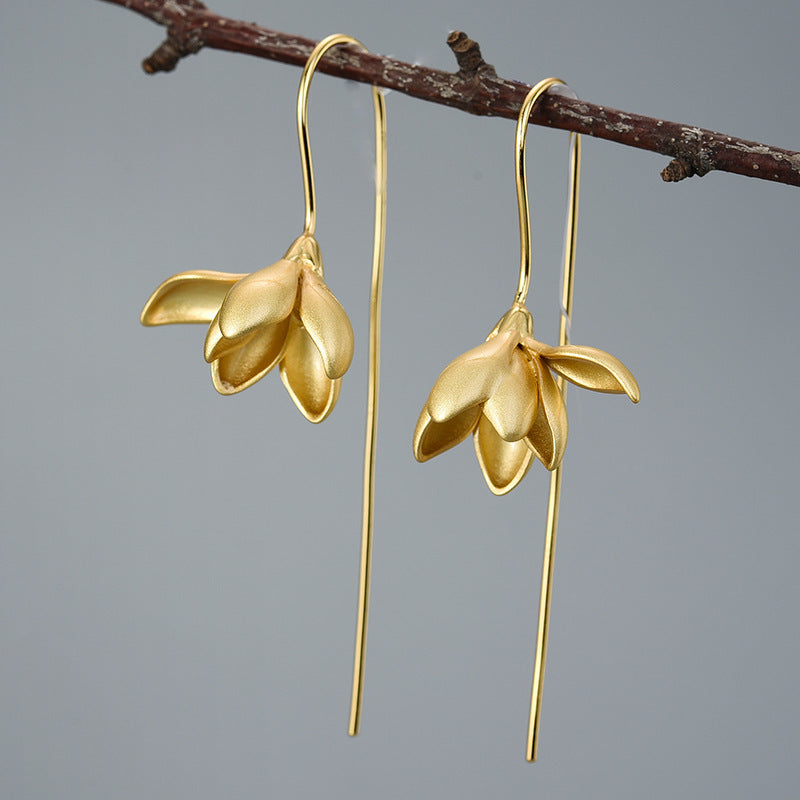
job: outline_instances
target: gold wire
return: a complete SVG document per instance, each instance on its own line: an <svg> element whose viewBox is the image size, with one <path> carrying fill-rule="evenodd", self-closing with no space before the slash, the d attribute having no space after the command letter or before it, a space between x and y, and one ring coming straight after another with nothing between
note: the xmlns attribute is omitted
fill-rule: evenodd
<svg viewBox="0 0 800 800"><path fill-rule="evenodd" d="M316 217L315 187L308 127L308 96L311 80L317 65L328 48L340 43L353 43L350 37L335 34L321 41L313 50L303 70L297 96L297 125L304 189L305 211L304 233L313 235L315 231Z"/></svg>
<svg viewBox="0 0 800 800"><path fill-rule="evenodd" d="M556 78L546 78L535 85L530 91L523 102L518 118L516 133L516 188L520 227L520 272L515 304L525 304L530 285L531 263L531 239L529 207L527 189L526 154L526 141L529 116L537 100L554 84L564 84L563 80Z"/></svg>
<svg viewBox="0 0 800 800"><path fill-rule="evenodd" d="M374 107L376 162L376 186L373 253L370 305L370 333L367 412L364 459L361 542L358 603L350 717L348 732L352 737L359 732L362 705L371 573L375 463L379 390L381 300L385 245L386 207L386 126L385 103L382 92L376 86L372 86ZM354 38L343 34L333 34L320 41L313 50L304 68L298 92L297 107L297 121L304 186L305 204L305 233L313 235L316 222L315 188L307 119L309 86L317 65L328 49L341 44L353 44L367 51L366 47Z"/></svg>
<svg viewBox="0 0 800 800"><path fill-rule="evenodd" d="M527 761L536 761L537 754L551 603L553 567L555 555L562 477L562 464L551 472L543 563L535 658L526 754ZM581 142L579 134L570 134L571 147L567 229L565 240L559 345L569 344L569 331L572 309L580 175ZM566 403L566 383L560 375L556 380Z"/></svg>
<svg viewBox="0 0 800 800"><path fill-rule="evenodd" d="M387 161L385 104L383 95L379 89L373 86L376 153L376 193L372 280L371 284L368 392L363 483L363 506L359 596L349 730L349 736L357 735L360 725L362 703L371 570L374 501L375 447L377 434L380 352L381 304L385 242L386 208L386 171Z"/></svg>

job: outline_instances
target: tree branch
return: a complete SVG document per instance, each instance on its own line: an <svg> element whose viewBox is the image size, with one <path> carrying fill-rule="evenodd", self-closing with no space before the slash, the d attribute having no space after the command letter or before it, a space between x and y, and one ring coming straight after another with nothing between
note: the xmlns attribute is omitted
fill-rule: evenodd
<svg viewBox="0 0 800 800"><path fill-rule="evenodd" d="M543 97L530 117L532 123L576 132L669 156L673 159L661 173L664 181L673 182L715 170L800 186L800 153L691 126L624 112L550 92ZM446 40L456 57L460 69L454 74L343 46L327 54L317 69L333 76L376 85L475 114L516 119L530 85L498 77L493 67L484 62L478 45L461 32L454 32ZM141 64L147 73L173 70L180 59L205 47L231 51L303 66L316 42L266 29L258 25L219 16L197 0L103 0L134 11L166 27L167 39Z"/></svg>

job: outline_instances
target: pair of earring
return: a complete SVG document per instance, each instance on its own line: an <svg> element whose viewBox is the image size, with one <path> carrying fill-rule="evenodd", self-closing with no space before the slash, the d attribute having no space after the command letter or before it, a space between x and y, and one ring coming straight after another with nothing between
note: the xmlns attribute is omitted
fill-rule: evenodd
<svg viewBox="0 0 800 800"><path fill-rule="evenodd" d="M427 461L473 435L478 461L491 491L503 495L518 485L536 458L552 471L527 756L535 761L546 650L552 573L563 458L567 437L564 379L600 392L625 393L636 403L640 394L633 375L614 357L593 348L568 344L577 218L580 153L580 136L572 138L570 191L559 346L551 347L533 339L533 320L525 304L530 284L531 248L525 160L527 121L538 98L561 80L550 77L536 84L525 99L518 119L515 152L521 247L520 276L515 300L483 344L452 362L438 378L420 415L413 441L416 460ZM340 383L353 357L353 331L346 314L325 283L319 247L314 236L316 217L313 171L307 125L308 92L313 72L326 51L344 43L367 49L352 37L335 33L315 46L304 68L298 93L297 118L305 197L305 228L278 263L248 275L193 270L170 277L156 289L141 313L142 324L208 323L205 352L217 391L230 395L251 386L277 365L286 388L301 412L313 423L328 417L338 398ZM356 736L360 725L370 584L380 345L380 314L386 218L386 134L383 94L373 85L377 166L371 301L367 427L365 442L360 578L349 733Z"/></svg>

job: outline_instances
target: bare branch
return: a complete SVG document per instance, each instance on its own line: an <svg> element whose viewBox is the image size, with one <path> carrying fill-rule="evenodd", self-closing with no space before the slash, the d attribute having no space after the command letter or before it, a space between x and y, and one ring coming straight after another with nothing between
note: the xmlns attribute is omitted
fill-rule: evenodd
<svg viewBox="0 0 800 800"><path fill-rule="evenodd" d="M530 123L573 131L668 156L674 160L660 173L664 181L673 182L715 170L800 186L800 153L734 137L692 126L624 112L552 93L542 98L531 117ZM346 47L335 48L320 64L318 70L334 76L393 89L416 98L453 107L472 114L516 119L530 85L498 77L493 67L484 62L478 45L462 32L452 32L447 41L456 56L459 67L458 73L449 73ZM213 14L200 0L103 0L132 10L166 27L168 37L142 64L147 73L173 70L181 58L207 47L247 54L300 66L304 65L316 42Z"/></svg>

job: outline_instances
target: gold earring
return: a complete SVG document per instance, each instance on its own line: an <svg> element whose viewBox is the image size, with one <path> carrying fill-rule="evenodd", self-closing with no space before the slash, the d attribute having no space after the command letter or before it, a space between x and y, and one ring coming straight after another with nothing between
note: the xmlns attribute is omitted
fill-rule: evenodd
<svg viewBox="0 0 800 800"><path fill-rule="evenodd" d="M316 211L314 179L307 120L309 85L321 57L333 46L348 44L367 50L356 38L336 33L320 41L312 51L302 73L297 100L297 119L305 202L305 228L279 262L251 274L234 274L199 270L176 274L161 284L146 303L141 315L141 324L148 326L176 323L210 323L205 342L205 358L211 365L213 385L221 394L233 394L248 388L279 364L281 378L293 401L308 420L319 423L331 413L338 398L341 380L353 357L353 331L348 317L325 282L319 246L315 238ZM370 585L380 349L380 318L386 218L386 125L384 97L379 89L373 85L376 155L376 189L370 319L367 426L365 441L360 579L349 734L356 735L360 724Z"/></svg>
<svg viewBox="0 0 800 800"><path fill-rule="evenodd" d="M525 158L528 118L538 98L554 85L565 83L558 78L548 78L535 85L524 99L518 119L515 145L517 198L519 211L521 255L518 288L513 304L496 325L484 343L449 363L437 380L420 415L413 439L414 456L422 462L448 450L472 434L480 468L492 493L503 495L518 485L536 458L551 472L551 478L532 696L526 756L530 762L536 759L550 604L553 560L557 528L561 480L561 465L567 441L566 386L564 379L594 391L627 394L634 403L639 401L639 387L633 375L619 360L601 350L568 344L571 317L580 165L580 135L571 135L570 186L564 262L559 345L555 347L533 340L533 320L525 304L530 285L531 246Z"/></svg>

